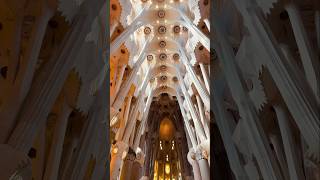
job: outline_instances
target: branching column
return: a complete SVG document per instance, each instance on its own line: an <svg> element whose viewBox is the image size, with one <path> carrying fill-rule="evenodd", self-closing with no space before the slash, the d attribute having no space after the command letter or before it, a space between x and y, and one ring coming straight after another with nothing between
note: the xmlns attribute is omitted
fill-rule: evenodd
<svg viewBox="0 0 320 180"><path fill-rule="evenodd" d="M202 180L201 176L200 169L198 162L196 160L196 156L193 149L190 149L188 153L187 158L192 167L193 170L194 180Z"/></svg>
<svg viewBox="0 0 320 180"><path fill-rule="evenodd" d="M204 103L205 107L208 109L210 109L210 99L209 92L207 90L200 81L197 77L194 71L192 66L188 60L188 59L185 52L182 48L180 44L177 45L180 47L180 51L182 58L181 56L182 61L185 66L187 70L187 71L192 79L192 80L194 83L197 90L198 91L201 98Z"/></svg>
<svg viewBox="0 0 320 180"><path fill-rule="evenodd" d="M118 92L114 101L112 104L111 109L111 113L110 117L112 118L118 111L120 109L127 94L128 93L131 86L141 65L145 59L146 55L146 49L148 42L147 40L144 45L139 55L138 59L134 65L132 70L129 76L126 80L121 86L120 91ZM150 73L150 69L149 71L147 77Z"/></svg>
<svg viewBox="0 0 320 180"><path fill-rule="evenodd" d="M291 2L287 4L286 3L285 8L288 13L297 44L299 51L306 76L307 79L315 95L319 98L320 98L319 89L319 83L320 81L318 76L319 74L319 62L317 58L317 56L309 41L306 30L304 27L299 11L296 6L293 2Z"/></svg>
<svg viewBox="0 0 320 180"><path fill-rule="evenodd" d="M8 142L12 146L26 153L28 152L31 147L37 131L39 128L44 127L46 120L48 114L63 85L66 78L77 58L76 56L80 50L87 35L91 29L91 24L96 16L96 14L82 14L77 17L70 33L66 35L64 43L60 49L52 58L45 68L47 72L35 80L27 97L25 102L27 102L21 111L19 122ZM82 7L82 13L89 9L94 13L99 13L98 9L103 5L103 0L94 0L96 1L85 2Z"/></svg>
<svg viewBox="0 0 320 180"><path fill-rule="evenodd" d="M64 102L62 102L61 108L62 106L61 111L56 121L55 129L54 130L54 134L51 147L48 158L45 172L44 177L45 180L55 180L57 179L60 162L62 153L65 134L69 117L70 114L72 110L69 106L65 101Z"/></svg>
<svg viewBox="0 0 320 180"><path fill-rule="evenodd" d="M217 51L219 56L221 60L222 67L224 67L224 75L230 89L233 97L236 102L239 109L240 115L245 121L244 125L245 125L247 137L248 137L250 146L257 160L259 166L261 170L262 175L265 179L272 180L279 180L283 179L280 173L278 165L276 162L274 157L271 152L268 141L261 124L260 121L257 121L259 118L253 105L244 89L244 85L242 84L240 72L239 73L235 63L235 59L233 50L228 42L225 38L226 36L223 32L221 25L221 19L215 16L214 20L215 24L215 31L217 32L217 36L216 36L220 46L217 46L218 50Z"/></svg>
<svg viewBox="0 0 320 180"><path fill-rule="evenodd" d="M311 95L307 84L303 81L299 81L300 77L291 69L291 65L287 61L278 46L267 24L261 14L259 9L255 8L247 8L248 4L238 0L232 0L241 14L247 27L255 42L254 46L257 46L261 57L269 57L262 59L266 65L282 96L304 137L312 151L317 152L319 147L320 135L320 119L317 106L316 97Z"/></svg>
<svg viewBox="0 0 320 180"><path fill-rule="evenodd" d="M298 159L298 155L297 155L295 143L293 139L293 135L291 131L292 128L290 127L288 118L285 111L283 109L280 105L275 105L277 106L273 106L276 112L276 114L278 119L278 123L280 128L282 139L284 146L287 163L289 171L290 179L293 180L299 180L304 179L303 170L301 166L300 160Z"/></svg>

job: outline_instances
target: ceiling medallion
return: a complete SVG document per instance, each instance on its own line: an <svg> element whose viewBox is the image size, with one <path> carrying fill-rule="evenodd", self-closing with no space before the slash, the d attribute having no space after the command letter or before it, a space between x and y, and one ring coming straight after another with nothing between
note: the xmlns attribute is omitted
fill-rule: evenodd
<svg viewBox="0 0 320 180"><path fill-rule="evenodd" d="M166 42L164 41L160 41L159 44L160 47L163 48L166 46Z"/></svg>
<svg viewBox="0 0 320 180"><path fill-rule="evenodd" d="M173 55L173 59L177 61L177 59L178 61L180 57L178 53L176 53Z"/></svg>
<svg viewBox="0 0 320 180"><path fill-rule="evenodd" d="M149 27L145 27L144 32L146 35L150 34L151 32L151 28Z"/></svg>
<svg viewBox="0 0 320 180"><path fill-rule="evenodd" d="M181 29L180 26L176 25L175 27L174 25L173 31L174 29L174 33L179 33Z"/></svg>
<svg viewBox="0 0 320 180"><path fill-rule="evenodd" d="M147 55L147 60L149 61L153 60L153 55Z"/></svg>
<svg viewBox="0 0 320 180"><path fill-rule="evenodd" d="M158 30L159 34L163 34L166 33L166 27L164 26L159 26Z"/></svg>
<svg viewBox="0 0 320 180"><path fill-rule="evenodd" d="M179 81L177 80L179 79L175 76L171 79L175 82Z"/></svg>
<svg viewBox="0 0 320 180"><path fill-rule="evenodd" d="M164 53L162 53L159 55L159 59L163 61L167 59L167 55Z"/></svg>
<svg viewBox="0 0 320 180"><path fill-rule="evenodd" d="M161 81L166 81L167 80L167 76L162 76L160 77Z"/></svg>
<svg viewBox="0 0 320 180"><path fill-rule="evenodd" d="M165 65L161 65L160 68L161 71L166 71L167 67Z"/></svg>
<svg viewBox="0 0 320 180"><path fill-rule="evenodd" d="M165 11L163 10L159 10L158 13L158 17L160 18L164 18L165 16Z"/></svg>

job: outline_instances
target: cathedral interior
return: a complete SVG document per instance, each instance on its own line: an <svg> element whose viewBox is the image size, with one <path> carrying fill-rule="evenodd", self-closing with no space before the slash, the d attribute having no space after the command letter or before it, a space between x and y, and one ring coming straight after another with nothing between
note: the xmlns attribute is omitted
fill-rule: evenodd
<svg viewBox="0 0 320 180"><path fill-rule="evenodd" d="M206 180L320 180L320 0L314 0L31 0L0 0L0 180Z"/></svg>

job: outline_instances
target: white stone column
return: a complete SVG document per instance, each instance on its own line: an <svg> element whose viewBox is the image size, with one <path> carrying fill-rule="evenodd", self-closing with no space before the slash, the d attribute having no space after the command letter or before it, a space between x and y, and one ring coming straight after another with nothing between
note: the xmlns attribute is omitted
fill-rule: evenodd
<svg viewBox="0 0 320 180"><path fill-rule="evenodd" d="M124 66L120 67L120 72L118 77L115 78L117 79L115 83L115 87L114 96L111 96L110 99L110 103L113 103L116 96L123 81L122 81L126 66L127 65L122 65Z"/></svg>
<svg viewBox="0 0 320 180"><path fill-rule="evenodd" d="M196 156L194 152L193 153L193 149L190 149L187 156L188 162L191 164L193 171L194 180L202 180L201 176L200 169L198 162L196 160Z"/></svg>
<svg viewBox="0 0 320 180"><path fill-rule="evenodd" d="M183 117L185 128L187 130L186 134L188 139L188 136L190 140L193 148L196 148L197 144L197 142L195 136L193 132L190 128L190 124L187 117L186 118L186 113L183 106L182 100L180 94L180 89L177 85L176 88L177 97L176 95L177 98L181 113Z"/></svg>
<svg viewBox="0 0 320 180"><path fill-rule="evenodd" d="M289 120L287 116L287 114L284 110L280 105L276 105L272 107L274 107L277 117L284 146L285 153L287 161L288 168L289 170L290 180L300 180L304 179L303 170L301 166L302 164L299 159L297 154L296 149L295 143L293 138L293 134L291 130L292 128L290 127Z"/></svg>
<svg viewBox="0 0 320 180"><path fill-rule="evenodd" d="M51 148L48 156L47 163L43 179L46 180L57 180L58 178L58 174L61 157L63 149L64 139L67 126L70 113L72 112L72 108L71 108L64 99L61 106L61 111L56 120L56 124L54 130L54 131Z"/></svg>
<svg viewBox="0 0 320 180"><path fill-rule="evenodd" d="M319 83L320 81L318 76L320 71L319 70L319 60L308 38L306 30L303 24L299 10L298 10L296 5L292 2L291 2L287 4L286 3L285 8L288 13L292 27L295 37L299 51L301 57L302 63L306 77L315 95L319 97L320 96L319 89Z"/></svg>
<svg viewBox="0 0 320 180"><path fill-rule="evenodd" d="M67 77L77 58L76 56L81 49L81 47L85 47L83 44L87 35L91 30L91 25L103 4L103 0L96 0L88 2L82 4L82 15L77 16L72 27L70 32L67 34L59 51L57 51L44 68L48 73L41 74L33 83L30 91L25 100L25 104L20 112L20 117L18 120L18 124L14 130L8 142L12 146L21 151L27 153L31 147L37 132L40 128L45 126L46 118L63 86L64 82Z"/></svg>
<svg viewBox="0 0 320 180"><path fill-rule="evenodd" d="M140 144L140 139L142 135L144 127L146 124L148 117L148 115L152 101L153 97L153 90L150 91L152 91L149 95L147 99L146 105L142 113L143 113L143 115L140 125L138 129L138 131L136 135L136 137L134 141L133 149L135 150L137 149L139 144Z"/></svg>
<svg viewBox="0 0 320 180"><path fill-rule="evenodd" d="M236 179L239 180L244 180L248 179L248 178L243 167L245 166L241 162L238 151L232 138L232 135L234 130L232 126L231 122L233 122L232 116L229 114L228 115L225 108L223 105L223 93L226 85L224 80L221 76L217 76L213 83L212 87L215 91L216 92L212 94L213 102L212 109L215 116L215 120L219 129L226 151L229 160L230 166L231 169L234 174Z"/></svg>
<svg viewBox="0 0 320 180"><path fill-rule="evenodd" d="M193 35L197 37L197 38L205 48L209 51L210 51L210 41L208 37L201 31L198 28L186 15L186 14L179 9L178 8L174 8L177 10L184 21L181 21L181 25L182 24L187 27L191 31Z"/></svg>
<svg viewBox="0 0 320 180"><path fill-rule="evenodd" d="M195 153L195 156L197 161L199 165L201 175L202 179L203 180L210 180L210 168L208 162L208 161L205 157L202 152L198 147Z"/></svg>
<svg viewBox="0 0 320 180"><path fill-rule="evenodd" d="M122 84L120 90L116 95L116 97L111 107L111 112L110 117L112 118L118 111L121 107L126 96L129 91L132 84L141 65L145 59L146 57L146 52L145 52L147 47L148 41L147 41L142 49L141 53L140 53L138 58L132 69L132 70L128 78ZM146 74L150 74L150 69L149 72Z"/></svg>
<svg viewBox="0 0 320 180"><path fill-rule="evenodd" d="M134 162L136 158L136 155L133 149L129 148L129 150L123 162L123 164L121 170L120 180L131 180L132 172L132 167Z"/></svg>
<svg viewBox="0 0 320 180"><path fill-rule="evenodd" d="M225 78L234 99L237 104L239 109L240 115L245 121L244 125L246 129L245 132L247 135L249 141L250 147L256 158L261 171L262 176L266 179L271 180L279 180L283 179L279 170L278 164L277 164L273 155L272 155L268 140L261 125L260 121L256 121L259 119L256 110L248 95L245 91L244 86L241 80L241 75L236 66L236 64L233 50L230 45L228 41L226 40L226 36L223 32L221 18L214 16L213 22L215 22L215 30L218 43L216 47L218 54L220 58L224 73Z"/></svg>
<svg viewBox="0 0 320 180"><path fill-rule="evenodd" d="M117 141L121 140L121 137L123 137L123 135L125 128L126 125L129 117L129 113L131 108L131 103L133 96L131 95L127 97L128 99L127 104L126 102L126 107L125 111L124 118L121 122L120 120L120 126L115 138L116 142Z"/></svg>
<svg viewBox="0 0 320 180"><path fill-rule="evenodd" d="M128 142L130 135L133 130L134 127L136 123L137 118L138 110L140 107L140 105L144 99L145 90L147 85L149 81L148 78L146 78L143 83L140 89L138 97L139 97L135 107L132 109L132 113L130 113L130 120L127 125L125 131L125 132L122 139L124 142ZM153 91L150 91L148 97L151 96L152 96Z"/></svg>
<svg viewBox="0 0 320 180"><path fill-rule="evenodd" d="M110 167L110 180L117 180L118 177L120 173L120 168L122 164L122 161L123 153L127 151L129 147L127 143L120 141L119 141L114 145L112 145L111 152L110 151L111 156Z"/></svg>
<svg viewBox="0 0 320 180"><path fill-rule="evenodd" d="M176 44L179 46L179 50L181 55L181 59L187 70L187 71L192 79L193 84L194 83L197 90L201 98L204 103L205 107L208 109L210 109L210 98L209 93L207 90L200 81L197 77L195 73L191 64L190 63L184 50L179 43Z"/></svg>
<svg viewBox="0 0 320 180"><path fill-rule="evenodd" d="M261 16L260 9L248 8L246 3L242 0L233 0L234 3L238 10L242 15L246 26L254 42L253 46L257 48L257 52L260 53L261 60L267 67L284 100L296 122L302 134L312 151L316 152L319 147L320 135L320 118L318 112L317 98L310 93L311 89L308 89L308 86L299 76L291 67L290 63L286 62L284 55L281 52L275 39L265 21L265 18Z"/></svg>
<svg viewBox="0 0 320 180"><path fill-rule="evenodd" d="M34 75L36 65L39 60L38 58L49 20L54 14L53 10L45 5L42 10L43 14L39 15L36 19L28 44L22 59L19 63L19 68L11 71L17 71L14 78L10 85L6 86L5 84L5 88L11 88L8 90L9 94L2 103L0 110L0 117L6 121L0 121L0 125L2 130L0 132L0 142L5 143L8 139L16 121L17 116L20 109L30 89Z"/></svg>
<svg viewBox="0 0 320 180"><path fill-rule="evenodd" d="M203 63L199 63L202 74L204 81L206 87L208 92L210 92L210 84L209 86L210 79L205 68L204 64Z"/></svg>
<svg viewBox="0 0 320 180"><path fill-rule="evenodd" d="M209 125L207 120L205 120L204 112L204 108L203 108L201 99L200 99L199 95L196 94L195 97L196 95L196 99L198 106L197 106L199 109L199 113L202 124L204 128L207 139L210 139L210 134Z"/></svg>
<svg viewBox="0 0 320 180"><path fill-rule="evenodd" d="M122 43L124 43L127 38L139 28L144 25L144 23L138 20L136 20L121 33L116 39L111 42L110 47L110 54L112 54L120 47Z"/></svg>
<svg viewBox="0 0 320 180"><path fill-rule="evenodd" d="M186 90L184 83L181 77L180 72L179 73L177 68L177 75L179 80L179 84L184 96L189 108L189 110L191 114L195 127L196 131L196 133L199 137L201 141L204 141L206 138L204 130L201 124L201 122L198 116L197 115L190 97L187 91Z"/></svg>
<svg viewBox="0 0 320 180"><path fill-rule="evenodd" d="M284 179L288 179L292 180L289 177L288 167L285 159L285 155L284 151L282 147L281 140L278 136L278 135L273 134L271 135L270 136L270 140L272 145L273 145L275 153L276 156L282 170L282 174L284 175Z"/></svg>

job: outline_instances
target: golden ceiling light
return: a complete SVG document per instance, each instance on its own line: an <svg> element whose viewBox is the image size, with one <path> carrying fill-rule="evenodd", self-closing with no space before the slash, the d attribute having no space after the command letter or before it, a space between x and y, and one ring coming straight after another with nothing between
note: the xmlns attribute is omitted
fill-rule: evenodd
<svg viewBox="0 0 320 180"><path fill-rule="evenodd" d="M171 79L175 82L178 82L178 78L175 76Z"/></svg>
<svg viewBox="0 0 320 180"><path fill-rule="evenodd" d="M158 17L160 18L164 18L165 16L165 11L163 10L159 10L158 13Z"/></svg>
<svg viewBox="0 0 320 180"><path fill-rule="evenodd" d="M181 26L177 25L176 26L175 25L173 29L174 33L180 33L181 28L179 27Z"/></svg>
<svg viewBox="0 0 320 180"><path fill-rule="evenodd" d="M160 77L161 81L166 81L167 80L167 76L162 76Z"/></svg>
<svg viewBox="0 0 320 180"><path fill-rule="evenodd" d="M167 118L165 118L161 121L159 131L160 139L162 139L168 141L172 140L173 138L175 129L173 123L170 119L166 117Z"/></svg>
<svg viewBox="0 0 320 180"><path fill-rule="evenodd" d="M167 59L167 55L165 53L161 53L159 56L159 58L162 62L163 61Z"/></svg>
<svg viewBox="0 0 320 180"><path fill-rule="evenodd" d="M166 174L170 174L170 164L166 163L165 168L165 172Z"/></svg>
<svg viewBox="0 0 320 180"><path fill-rule="evenodd" d="M166 71L167 67L165 65L161 65L160 68L161 71Z"/></svg>
<svg viewBox="0 0 320 180"><path fill-rule="evenodd" d="M147 59L148 61L152 61L153 59L153 55L147 55Z"/></svg>
<svg viewBox="0 0 320 180"><path fill-rule="evenodd" d="M147 35L151 33L151 28L149 27L145 27L144 29L144 33Z"/></svg>
<svg viewBox="0 0 320 180"><path fill-rule="evenodd" d="M166 42L164 41L160 41L159 44L160 47L163 48L166 46Z"/></svg>
<svg viewBox="0 0 320 180"><path fill-rule="evenodd" d="M180 55L178 53L174 53L176 54L173 54L173 59L177 61L178 59L179 61Z"/></svg>
<svg viewBox="0 0 320 180"><path fill-rule="evenodd" d="M158 30L159 34L165 34L166 32L166 27L164 26L159 26Z"/></svg>

